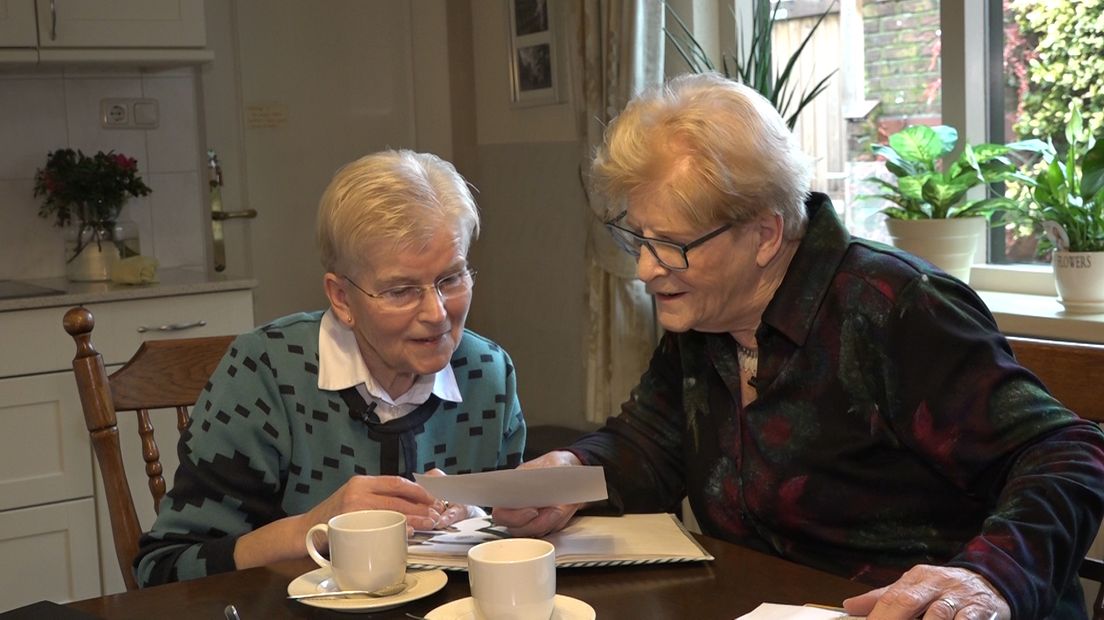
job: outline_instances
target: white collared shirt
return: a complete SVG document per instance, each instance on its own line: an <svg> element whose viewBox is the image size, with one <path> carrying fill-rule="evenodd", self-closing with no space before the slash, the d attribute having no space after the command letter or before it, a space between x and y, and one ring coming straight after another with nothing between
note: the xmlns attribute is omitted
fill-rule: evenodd
<svg viewBox="0 0 1104 620"><path fill-rule="evenodd" d="M354 386L367 403L377 403L375 412L382 423L405 416L427 401L432 393L444 401L463 402L451 364L447 364L439 371L431 375L420 375L408 391L394 399L379 384L367 368L351 329L337 320L330 309L325 312L321 320L319 338L319 389L337 391Z"/></svg>

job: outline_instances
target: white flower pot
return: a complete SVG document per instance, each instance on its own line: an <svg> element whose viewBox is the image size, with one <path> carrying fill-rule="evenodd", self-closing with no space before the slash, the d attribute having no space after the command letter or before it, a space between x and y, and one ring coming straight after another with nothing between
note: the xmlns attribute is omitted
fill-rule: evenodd
<svg viewBox="0 0 1104 620"><path fill-rule="evenodd" d="M1073 313L1104 313L1104 252L1072 252L1056 250L1053 254L1052 262L1059 299L1066 311Z"/></svg>
<svg viewBox="0 0 1104 620"><path fill-rule="evenodd" d="M913 220L886 219L887 230L894 246L929 261L947 273L967 283L981 235L985 232L987 224L984 217Z"/></svg>

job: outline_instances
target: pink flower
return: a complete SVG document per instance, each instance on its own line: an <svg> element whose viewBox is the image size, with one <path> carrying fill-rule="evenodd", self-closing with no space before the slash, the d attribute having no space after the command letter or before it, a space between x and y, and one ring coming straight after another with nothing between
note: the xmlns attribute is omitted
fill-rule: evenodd
<svg viewBox="0 0 1104 620"><path fill-rule="evenodd" d="M136 159L128 157L120 153L118 154L114 154L113 159L115 164L120 168L126 171L136 171L137 167L137 163Z"/></svg>

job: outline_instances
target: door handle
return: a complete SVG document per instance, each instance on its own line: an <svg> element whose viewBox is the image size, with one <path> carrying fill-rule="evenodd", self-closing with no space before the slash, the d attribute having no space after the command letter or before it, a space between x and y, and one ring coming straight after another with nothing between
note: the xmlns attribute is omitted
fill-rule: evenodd
<svg viewBox="0 0 1104 620"><path fill-rule="evenodd" d="M231 211L212 211L211 215L212 220L219 221L234 219L252 219L257 217L257 211L251 208L250 209Z"/></svg>
<svg viewBox="0 0 1104 620"><path fill-rule="evenodd" d="M212 243L214 270L222 273L226 268L225 242L222 222L231 219L252 219L257 217L258 213L255 209L249 209L229 211L223 210L221 192L223 182L221 168L216 153L210 148L207 152L208 158L211 220L212 234Z"/></svg>

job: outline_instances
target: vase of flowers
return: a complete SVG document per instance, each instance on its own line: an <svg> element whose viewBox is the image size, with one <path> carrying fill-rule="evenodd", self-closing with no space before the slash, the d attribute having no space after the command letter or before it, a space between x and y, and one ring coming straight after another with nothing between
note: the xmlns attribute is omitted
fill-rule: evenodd
<svg viewBox="0 0 1104 620"><path fill-rule="evenodd" d="M109 280L112 268L119 259L138 253L137 238L132 234L133 226L121 225L119 219L122 207L129 198L148 195L151 190L137 173L137 160L120 153L100 151L89 157L81 151L65 148L48 153L46 165L37 171L34 180L34 196L45 197L39 208L39 217L54 219L54 225L64 229L66 277L74 281Z"/></svg>

